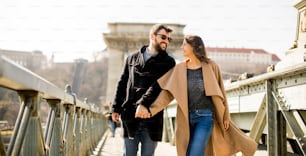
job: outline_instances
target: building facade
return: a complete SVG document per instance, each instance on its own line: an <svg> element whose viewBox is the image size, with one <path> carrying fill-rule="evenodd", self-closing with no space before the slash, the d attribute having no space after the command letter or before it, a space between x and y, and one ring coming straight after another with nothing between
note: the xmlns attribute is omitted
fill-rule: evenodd
<svg viewBox="0 0 306 156"><path fill-rule="evenodd" d="M245 62L257 64L267 64L265 65L275 64L280 61L279 57L277 55L269 53L262 49L258 49L238 48L219 48L207 47L206 49L209 57L215 60L216 61L226 61L237 62L235 61L241 62Z"/></svg>
<svg viewBox="0 0 306 156"><path fill-rule="evenodd" d="M38 51L29 52L23 51L8 50L0 49L0 56L4 56L12 60L18 64L23 66L31 70L39 69L48 67L47 66L47 58L42 52Z"/></svg>
<svg viewBox="0 0 306 156"><path fill-rule="evenodd" d="M268 52L262 49L240 48L231 48L211 47L206 47L208 57L212 59L218 63L221 69L223 76L224 79L237 79L241 74L246 73L251 73L255 75L261 74L266 72L268 66L273 65L274 65L280 61L279 57L276 55Z"/></svg>

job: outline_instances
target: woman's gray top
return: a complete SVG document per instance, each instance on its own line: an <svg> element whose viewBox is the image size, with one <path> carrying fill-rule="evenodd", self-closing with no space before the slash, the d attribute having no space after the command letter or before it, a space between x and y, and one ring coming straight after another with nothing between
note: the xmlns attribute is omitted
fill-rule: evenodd
<svg viewBox="0 0 306 156"><path fill-rule="evenodd" d="M189 111L199 110L204 109L209 109L213 111L214 109L213 103L211 97L212 96L206 96L204 85L204 79L202 75L202 68L197 68L199 69L187 69L187 75L188 95L188 107Z"/></svg>

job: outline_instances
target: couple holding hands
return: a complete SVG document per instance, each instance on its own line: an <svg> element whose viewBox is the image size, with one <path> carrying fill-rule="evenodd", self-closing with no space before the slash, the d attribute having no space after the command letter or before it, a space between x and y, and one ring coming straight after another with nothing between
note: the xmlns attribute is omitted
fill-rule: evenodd
<svg viewBox="0 0 306 156"><path fill-rule="evenodd" d="M133 54L127 58L123 72L119 80L115 97L112 116L114 121L118 121L121 116L124 132L124 156L136 156L139 143L141 143L141 156L153 156L158 141L161 141L163 122L163 110L174 98L177 102L176 127L176 147L178 156L230 156L240 151L247 156L253 156L257 148L257 143L243 132L231 122L229 110L221 72L218 65L212 60L208 58L203 40L198 35L185 35L181 48L186 59L185 61L175 65L174 59L167 54L166 49L171 40L170 35L172 29L162 24L155 24L150 31L150 44L141 48L139 52Z"/></svg>

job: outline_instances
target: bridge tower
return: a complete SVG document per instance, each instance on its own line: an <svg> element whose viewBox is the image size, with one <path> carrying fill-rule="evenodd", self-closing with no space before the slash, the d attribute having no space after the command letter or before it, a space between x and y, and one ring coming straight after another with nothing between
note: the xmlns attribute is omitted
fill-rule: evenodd
<svg viewBox="0 0 306 156"><path fill-rule="evenodd" d="M151 26L155 23L129 23L118 22L114 23L108 23L109 32L103 34L104 41L107 46L107 51L109 55L108 72L107 88L106 99L107 104L112 102L115 90L116 85L122 70L125 58L129 54L135 52L140 49L142 45L149 44L149 34ZM165 23L169 26L172 27L174 31L170 34L173 40L170 44L167 50L175 59L180 60L183 58L182 53L180 49L183 39L183 30L186 25L178 24L171 24Z"/></svg>
<svg viewBox="0 0 306 156"><path fill-rule="evenodd" d="M301 63L305 62L306 60L306 0L302 0L296 4L295 7L296 8L298 13L296 31L296 35L295 40L292 47L288 49L285 53L285 59L284 59L276 65L276 70L282 68L287 67Z"/></svg>
<svg viewBox="0 0 306 156"><path fill-rule="evenodd" d="M275 69L276 70L280 70L286 68L294 68L298 65L303 63L306 62L306 0L302 0L293 6L297 9L297 16L296 35L295 40L293 46L286 51L285 54L285 58L276 64ZM301 86L289 88L281 91L289 100L292 105L291 107L301 108L305 107L305 103L301 102L305 100L306 98L306 85L301 85ZM298 95L300 96L295 96Z"/></svg>

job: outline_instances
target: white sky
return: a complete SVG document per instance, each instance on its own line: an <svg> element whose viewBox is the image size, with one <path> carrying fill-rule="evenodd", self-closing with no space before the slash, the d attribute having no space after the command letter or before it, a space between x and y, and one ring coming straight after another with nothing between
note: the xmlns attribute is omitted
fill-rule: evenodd
<svg viewBox="0 0 306 156"><path fill-rule="evenodd" d="M0 5L0 49L28 51L39 50L49 57L54 51L55 57L55 61L59 62L68 61L72 61L77 58L83 58L91 60L94 52L103 50L105 47L102 36L102 33L108 32L107 25L108 22L136 22L165 23L176 23L186 25L184 32L186 34L196 34L201 36L207 46L229 47L242 48L261 48L269 52L274 53L283 58L285 51L292 46L296 34L297 12L294 6L299 0L78 0L77 0L1 0Z"/></svg>

